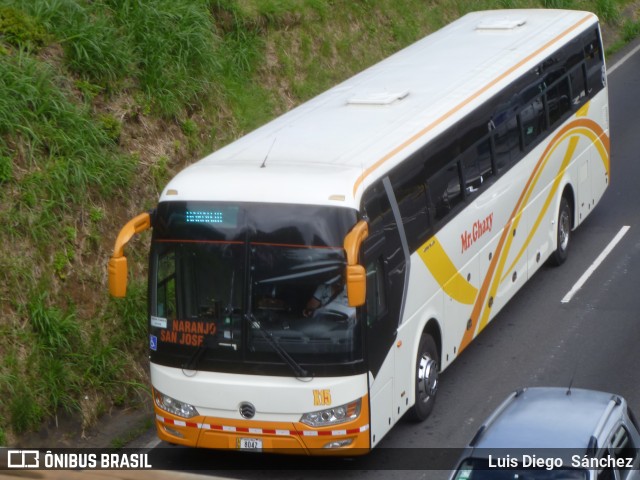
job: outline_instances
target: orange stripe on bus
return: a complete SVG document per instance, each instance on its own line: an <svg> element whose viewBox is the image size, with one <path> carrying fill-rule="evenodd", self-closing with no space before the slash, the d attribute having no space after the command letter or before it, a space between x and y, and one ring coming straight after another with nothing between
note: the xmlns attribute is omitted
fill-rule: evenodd
<svg viewBox="0 0 640 480"><path fill-rule="evenodd" d="M595 133L606 152L602 159L608 175L610 164L609 158L610 152L610 143L609 138L603 130L595 121L585 118L579 118L562 127L549 143L541 155L518 200L509 219L506 223L487 273L481 287L471 315L471 327L466 330L459 347L458 353L465 349L473 339L477 323L480 318L480 314L484 312L482 325L486 325L490 310L486 302L488 292L495 293L499 282L495 280L500 278L506 262L506 257L503 251L505 244L510 245L512 226L522 212L522 205L532 185L533 179L537 178L538 172L544 163L546 158L567 133L573 129L582 127ZM494 273L500 263L499 273L494 277ZM593 143L598 147L598 142Z"/></svg>

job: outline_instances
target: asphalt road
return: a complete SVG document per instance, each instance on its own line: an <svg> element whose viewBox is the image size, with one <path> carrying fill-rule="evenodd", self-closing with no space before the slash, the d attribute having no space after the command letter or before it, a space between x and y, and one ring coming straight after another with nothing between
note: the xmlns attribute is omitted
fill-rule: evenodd
<svg viewBox="0 0 640 480"><path fill-rule="evenodd" d="M569 386L601 390L620 394L626 398L633 409L640 415L640 210L640 122L637 116L640 109L640 51L617 65L624 52L609 61L610 70L609 79L611 138L611 186L596 209L572 236L569 259L560 268L543 267L459 358L442 374L438 400L434 413L425 423L417 424L401 421L369 456L356 461L296 459L294 465L303 469L281 470L291 463L281 457L242 455L232 458L221 452L211 452L211 471L199 473L229 478L318 478L322 477L382 479L447 478L444 472L420 469L407 470L402 466L403 452L417 452L424 448L460 447L470 440L482 422L511 391L526 386ZM568 303L560 302L624 225L631 228ZM344 467L349 470L318 471L324 466ZM223 461L230 470L216 470L216 465Z"/></svg>

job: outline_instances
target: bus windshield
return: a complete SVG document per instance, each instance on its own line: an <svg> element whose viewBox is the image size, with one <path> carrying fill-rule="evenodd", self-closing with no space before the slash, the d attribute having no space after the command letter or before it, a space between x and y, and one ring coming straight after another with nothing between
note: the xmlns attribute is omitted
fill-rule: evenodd
<svg viewBox="0 0 640 480"><path fill-rule="evenodd" d="M362 334L355 308L348 306L344 286L345 256L342 244L345 235L356 221L356 211L327 207L272 204L239 204L192 202L166 202L159 205L155 216L150 269L150 347L152 362L188 370L195 370L299 376L300 371L315 375L333 375L359 371L362 367Z"/></svg>

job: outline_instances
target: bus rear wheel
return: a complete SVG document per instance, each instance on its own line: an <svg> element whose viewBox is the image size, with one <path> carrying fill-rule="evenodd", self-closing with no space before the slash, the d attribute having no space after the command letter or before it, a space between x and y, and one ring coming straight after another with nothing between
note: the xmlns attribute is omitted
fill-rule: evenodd
<svg viewBox="0 0 640 480"><path fill-rule="evenodd" d="M560 206L558 214L556 235L557 233L557 247L550 258L552 264L558 266L564 263L567 258L570 240L570 236L572 223L572 214L569 202L566 197L563 196L561 200Z"/></svg>
<svg viewBox="0 0 640 480"><path fill-rule="evenodd" d="M439 358L437 348L435 342L431 336L427 334L423 334L419 344L416 362L415 385L415 404L409 412L409 418L415 421L423 421L429 416L434 407L439 381Z"/></svg>

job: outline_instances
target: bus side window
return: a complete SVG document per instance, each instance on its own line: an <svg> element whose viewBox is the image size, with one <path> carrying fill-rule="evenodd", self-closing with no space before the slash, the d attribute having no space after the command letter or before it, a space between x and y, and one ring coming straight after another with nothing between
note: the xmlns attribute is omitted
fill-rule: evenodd
<svg viewBox="0 0 640 480"><path fill-rule="evenodd" d="M586 100L586 72L583 61L583 53L582 44L580 38L576 38L571 42L567 48L568 53L565 65L565 71L569 72L569 80L571 92L571 102L575 108L579 106Z"/></svg>
<svg viewBox="0 0 640 480"><path fill-rule="evenodd" d="M584 63L573 69L569 75L569 79L571 88L571 96L573 107L578 107L584 103L587 99L586 86L586 71Z"/></svg>
<svg viewBox="0 0 640 480"><path fill-rule="evenodd" d="M430 223L426 191L425 178L423 163L418 154L413 158L408 160L407 164L396 169L389 175L399 209L409 246L411 252L428 239L430 228Z"/></svg>
<svg viewBox="0 0 640 480"><path fill-rule="evenodd" d="M462 153L460 158L462 163L463 173L465 185L465 191L466 195L476 192L482 185L493 173L493 169L491 159L490 143L487 137L474 145Z"/></svg>
<svg viewBox="0 0 640 480"><path fill-rule="evenodd" d="M546 117L544 105L542 97L538 96L527 103L519 114L519 118L522 132L522 139L523 147L526 147L534 142L546 128Z"/></svg>
<svg viewBox="0 0 640 480"><path fill-rule="evenodd" d="M385 224L392 215L390 205L385 191L381 183L371 186L365 193L363 201L364 207L364 213L367 217L369 226L369 236L374 237L380 235L384 235Z"/></svg>
<svg viewBox="0 0 640 480"><path fill-rule="evenodd" d="M605 80L603 69L603 57L600 44L600 39L598 29L594 28L593 30L584 35L583 39L584 51L586 66L588 93L590 98L603 88Z"/></svg>
<svg viewBox="0 0 640 480"><path fill-rule="evenodd" d="M564 117L564 115L571 109L569 80L568 76L564 76L546 91L546 99L550 124L553 126Z"/></svg>
<svg viewBox="0 0 640 480"><path fill-rule="evenodd" d="M449 212L463 200L458 163L459 162L453 162L431 176L428 180L431 200L435 208L435 216L436 222L446 217Z"/></svg>
<svg viewBox="0 0 640 480"><path fill-rule="evenodd" d="M514 116L496 125L492 135L493 145L493 152L495 159L495 165L498 171L502 171L508 168L511 164L517 160L519 153L519 136L518 125L516 116Z"/></svg>
<svg viewBox="0 0 640 480"><path fill-rule="evenodd" d="M520 106L518 116L518 121L520 126L522 146L523 149L535 142L547 127L545 107L542 93L545 89L548 83L540 78L540 73L546 64L549 68L558 62L552 58L545 61L535 72L530 73L529 83L519 92L519 100Z"/></svg>

